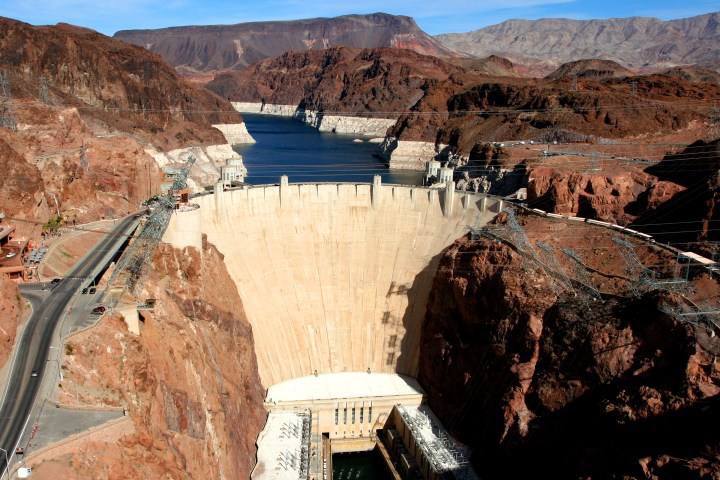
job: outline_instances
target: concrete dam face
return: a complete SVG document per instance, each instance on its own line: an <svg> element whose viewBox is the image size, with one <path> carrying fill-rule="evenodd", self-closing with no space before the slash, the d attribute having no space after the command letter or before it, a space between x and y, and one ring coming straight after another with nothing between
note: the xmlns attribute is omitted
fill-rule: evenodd
<svg viewBox="0 0 720 480"><path fill-rule="evenodd" d="M283 177L281 184L223 191L193 199L201 208L174 215L164 239L179 247L199 244L201 231L224 255L227 268L237 287L253 331L260 375L265 388L283 381L315 374L346 372L365 372L400 373L416 378L421 327L428 296L442 250L468 231L468 226L479 227L494 217L501 207L499 200L475 194L455 192L452 184L441 190L407 186L381 185L379 177L372 184L291 184Z"/></svg>

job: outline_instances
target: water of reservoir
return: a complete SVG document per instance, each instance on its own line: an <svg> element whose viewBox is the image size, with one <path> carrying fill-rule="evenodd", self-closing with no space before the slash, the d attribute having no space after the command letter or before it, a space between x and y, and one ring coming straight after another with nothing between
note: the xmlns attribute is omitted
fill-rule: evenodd
<svg viewBox="0 0 720 480"><path fill-rule="evenodd" d="M324 133L302 122L279 116L252 114L242 114L248 130L257 143L235 146L235 150L241 155L248 170L247 182L253 184L278 184L280 175L288 175L290 183L313 182L357 182L372 183L374 175L381 174L383 183L414 185L421 184L422 172L402 170L389 170L383 162L371 156L378 149L378 144L367 142L369 138L346 134ZM362 142L355 141L362 138Z"/></svg>
<svg viewBox="0 0 720 480"><path fill-rule="evenodd" d="M372 451L351 453L334 454L332 459L333 473L333 480L392 480L392 476L385 465L380 453L376 449Z"/></svg>

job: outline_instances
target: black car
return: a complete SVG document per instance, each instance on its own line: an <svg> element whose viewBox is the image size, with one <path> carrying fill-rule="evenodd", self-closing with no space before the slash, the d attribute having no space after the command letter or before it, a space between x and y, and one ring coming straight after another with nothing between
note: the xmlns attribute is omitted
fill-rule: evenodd
<svg viewBox="0 0 720 480"><path fill-rule="evenodd" d="M53 285L55 285L61 282L63 280L60 278L53 278L50 283Z"/></svg>

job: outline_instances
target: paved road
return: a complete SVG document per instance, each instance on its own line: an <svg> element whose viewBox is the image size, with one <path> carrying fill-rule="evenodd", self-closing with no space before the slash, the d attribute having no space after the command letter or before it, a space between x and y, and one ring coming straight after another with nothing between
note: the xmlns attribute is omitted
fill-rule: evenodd
<svg viewBox="0 0 720 480"><path fill-rule="evenodd" d="M16 349L13 365L8 377L7 393L0 409L0 447L12 456L25 426L37 395L49 356L49 350L57 325L65 315L69 302L101 262L109 262L108 254L122 243L121 239L131 233L138 219L133 215L124 219L85 256L78 263L59 284L53 286L49 284L33 284L21 287L21 292L30 302L33 308L33 312L25 327ZM0 478L7 467L5 455L0 451ZM37 371L38 377L31 376L32 371ZM43 291L44 286L49 290Z"/></svg>

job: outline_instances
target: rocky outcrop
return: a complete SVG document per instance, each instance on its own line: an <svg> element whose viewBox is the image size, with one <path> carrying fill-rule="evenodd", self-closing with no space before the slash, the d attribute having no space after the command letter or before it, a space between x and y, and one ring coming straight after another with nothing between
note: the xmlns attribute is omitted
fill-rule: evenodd
<svg viewBox="0 0 720 480"><path fill-rule="evenodd" d="M464 72L461 68L449 64L437 58L418 54L413 51L383 48L361 50L342 47L322 51L294 52L259 62L242 71L219 75L205 86L224 98L228 98L235 102L248 102L275 105L292 105L304 110L317 112L325 115L389 117L388 113L408 110L422 97L429 84Z"/></svg>
<svg viewBox="0 0 720 480"><path fill-rule="evenodd" d="M304 110L295 112L294 117L305 122L323 132L330 132L346 134L350 134L367 135L376 137L385 135L388 129L395 124L395 119L344 116L338 115L330 115L314 111Z"/></svg>
<svg viewBox="0 0 720 480"><path fill-rule="evenodd" d="M106 133L129 132L158 148L171 149L194 144L222 144L222 135L210 125L220 123L241 123L241 119L228 102L199 87L182 80L174 69L146 50L110 38L93 31L64 24L50 27L38 27L7 19L0 20L0 68L7 72L13 99L38 99L41 76L47 86L45 100L50 105L75 106L91 127L91 132ZM16 105L17 123L24 123L32 113Z"/></svg>
<svg viewBox="0 0 720 480"><path fill-rule="evenodd" d="M238 124L217 124L212 126L222 132L228 144L233 145L255 143L255 141L247 130L245 123Z"/></svg>
<svg viewBox="0 0 720 480"><path fill-rule="evenodd" d="M252 113L274 115L288 117L293 117L298 109L297 105L284 105L268 104L261 102L232 102L233 107L239 112L244 113Z"/></svg>
<svg viewBox="0 0 720 480"><path fill-rule="evenodd" d="M628 276L622 257L604 248L613 245L610 235L582 226L535 224L533 219L520 219L533 247L539 239L555 250L558 266L573 278L573 266L560 257L562 247L580 251L588 277L603 293L603 300L584 304L581 297L560 293L552 286L559 278L505 244L492 241L458 241L443 256L429 301L422 336L420 382L427 392L432 409L455 436L476 449L471 460L482 479L516 479L534 476L561 478L711 478L717 475L720 455L712 424L720 419L720 367L713 358L720 350L720 343L705 330L662 313L685 303L677 294L649 291L633 301L617 278ZM689 293L698 288L696 299L717 296L718 283L705 275L695 279ZM643 262L672 264L672 253L664 256L640 246L636 251Z"/></svg>
<svg viewBox="0 0 720 480"><path fill-rule="evenodd" d="M341 46L360 48L394 47L413 50L426 55L452 56L456 54L422 31L410 17L377 13L365 15L348 15L332 18L322 18L277 22L258 22L228 25L177 27L153 30L126 30L117 32L114 37L120 40L144 47L161 56L170 64L187 72L220 71L231 69L241 69L253 63L291 51L321 50Z"/></svg>
<svg viewBox="0 0 720 480"><path fill-rule="evenodd" d="M345 134L367 135L376 137L385 135L388 129L395 123L395 119L377 118L366 116L359 117L325 114L321 112L306 110L294 105L280 105L252 102L233 102L233 106L241 113L255 113L291 117L304 122L323 132L331 132Z"/></svg>
<svg viewBox="0 0 720 480"><path fill-rule="evenodd" d="M379 147L379 156L389 162L388 163L390 169L401 169L421 171L425 170L428 161L433 160L438 156L439 150L434 143L417 141L400 141L392 137L386 137Z"/></svg>
<svg viewBox="0 0 720 480"><path fill-rule="evenodd" d="M147 151L155 160L161 168L168 166L179 168L185 163L190 155L195 156L196 160L189 173L187 185L194 192L200 192L205 191L205 187L212 186L220 179L220 167L224 165L228 159L242 160L241 156L228 144L222 144L203 147L191 147L164 152L159 152L152 150Z"/></svg>
<svg viewBox="0 0 720 480"><path fill-rule="evenodd" d="M596 219L613 223L626 225L635 220L641 212L654 209L671 198L684 188L674 182L662 181L635 168L629 168L625 171L618 171L603 173L579 172L543 167L528 167L527 199L529 204L536 208L565 215Z"/></svg>
<svg viewBox="0 0 720 480"><path fill-rule="evenodd" d="M92 120L82 117L76 108L23 107L17 109L22 122L17 133L7 129L0 129L0 163L5 160L9 162L4 171L18 173L0 180L0 189L5 192L4 213L9 216L37 220L38 222L15 222L16 236L39 239L41 225L58 212L66 219L81 223L120 215L135 210L140 203L159 190L161 171L137 139L122 135L100 136L93 135L88 124Z"/></svg>
<svg viewBox="0 0 720 480"><path fill-rule="evenodd" d="M160 192L162 172L145 150L168 151L191 146L223 144L227 141L215 124L240 124L242 119L229 103L206 90L186 82L156 55L89 30L62 24L54 27L37 27L4 18L0 20L0 69L7 74L14 118L18 130L0 129L0 161L8 160L6 171L18 174L2 182L5 215L35 220L17 225L17 236L39 237L41 225L58 212L69 221L83 222L121 215L135 210L142 201ZM41 99L39 87L41 83L46 86Z"/></svg>
<svg viewBox="0 0 720 480"><path fill-rule="evenodd" d="M714 243L720 241L720 181L720 139L709 142L697 141L677 153L665 156L662 161L646 169L647 173L655 175L667 182L673 182L683 186L683 190L664 203L651 205L635 221L636 228L654 235L662 242L687 243L689 247L697 247L696 242L701 241Z"/></svg>
<svg viewBox="0 0 720 480"><path fill-rule="evenodd" d="M19 322L20 322L24 304L21 300L18 290L17 285L13 282L5 275L0 275L0 291L4 292L0 300L0 369L3 368L10 357L15 341Z"/></svg>
<svg viewBox="0 0 720 480"><path fill-rule="evenodd" d="M544 77L549 80L556 80L568 77L572 77L576 79L588 79L597 81L609 78L620 77L624 77L634 75L634 73L616 62L608 60L599 60L594 59L590 60L580 60L563 64L556 70Z"/></svg>
<svg viewBox="0 0 720 480"><path fill-rule="evenodd" d="M612 60L630 68L648 68L660 69L677 65L698 64L716 60L720 52L718 43L720 16L717 12L684 19L665 21L654 18L637 17L588 20L574 20L559 18L549 18L531 21L527 20L509 20L502 23L466 33L443 34L435 37L451 49L478 57L497 55L521 63L533 63L546 73L563 63L582 59L593 58Z"/></svg>
<svg viewBox="0 0 720 480"><path fill-rule="evenodd" d="M179 250L161 245L154 258L154 266L145 288L144 296L156 298L155 310L142 312L139 336L129 334L122 319L115 315L104 318L99 326L73 338L64 360L65 378L60 391L68 390L69 395L60 397L68 402L117 404L127 406L128 414L135 424L135 433L123 437L110 448L103 444L88 445L65 457L79 478L248 478L255 461L255 441L262 428L266 416L253 346L253 335L244 313L241 301L223 263L222 257L212 245L203 244L202 251L194 248Z"/></svg>
<svg viewBox="0 0 720 480"><path fill-rule="evenodd" d="M714 84L692 84L679 79L657 75L637 77L613 78L597 81L578 79L578 91L572 91L571 79L552 82L485 82L468 79L461 83L457 77L430 85L422 97L411 110L403 114L389 134L403 140L430 140L455 146L460 155L467 155L477 143L502 140L541 140L559 131L568 132L582 139L616 139L640 136L646 138L694 128L696 137L704 135L705 131L697 126L706 118L708 108L702 100L720 92ZM661 114L642 106L649 101L656 101L663 104ZM624 105L623 110L616 107L620 104Z"/></svg>
<svg viewBox="0 0 720 480"><path fill-rule="evenodd" d="M692 83L708 83L716 85L720 85L720 72L711 68L706 68L695 66L677 66L662 73L665 75L679 78Z"/></svg>

